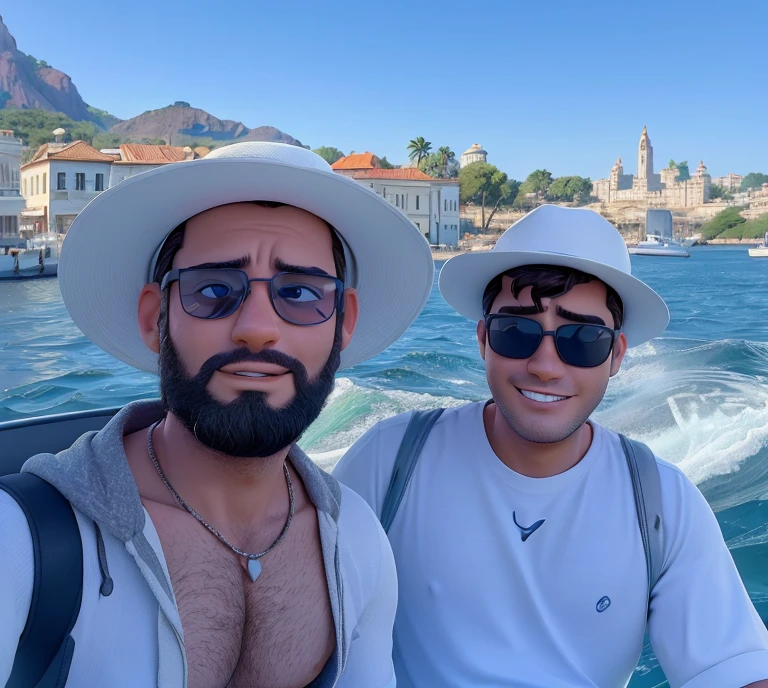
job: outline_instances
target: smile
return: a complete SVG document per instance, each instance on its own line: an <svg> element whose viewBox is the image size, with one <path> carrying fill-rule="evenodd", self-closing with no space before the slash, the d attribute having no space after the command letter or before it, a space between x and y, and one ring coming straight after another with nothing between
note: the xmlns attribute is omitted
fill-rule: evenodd
<svg viewBox="0 0 768 688"><path fill-rule="evenodd" d="M240 376L255 378L274 377L274 375L263 373L244 371L234 372L235 375Z"/></svg>
<svg viewBox="0 0 768 688"><path fill-rule="evenodd" d="M521 394L528 399L539 402L546 403L550 403L564 400L569 397L550 395L519 389Z"/></svg>

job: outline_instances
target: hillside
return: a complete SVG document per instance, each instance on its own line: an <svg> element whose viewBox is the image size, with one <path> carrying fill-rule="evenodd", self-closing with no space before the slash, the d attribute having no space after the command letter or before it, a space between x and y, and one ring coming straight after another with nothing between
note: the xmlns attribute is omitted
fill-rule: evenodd
<svg viewBox="0 0 768 688"><path fill-rule="evenodd" d="M179 101L167 107L147 111L136 117L123 121L105 111L87 104L80 95L70 76L19 50L16 42L0 16L0 128L11 129L32 149L52 139L52 130L62 126L66 131L63 141L82 139L98 148L109 147L131 142L214 147L237 141L276 141L302 146L300 141L272 126L261 126L251 130L241 122L220 119L201 109L191 107L189 103Z"/></svg>
<svg viewBox="0 0 768 688"><path fill-rule="evenodd" d="M70 76L19 50L15 40L0 16L0 107L6 108L33 109L62 113L73 120L91 121L100 125L100 116L93 114L79 93Z"/></svg>
<svg viewBox="0 0 768 688"><path fill-rule="evenodd" d="M178 102L164 108L148 111L139 116L122 122L110 128L109 133L134 140L163 140L171 145L203 145L211 147L237 141L277 141L302 146L300 141L274 127L264 126L253 129L247 128L243 123L230 120L221 120L201 109L193 107L184 102Z"/></svg>

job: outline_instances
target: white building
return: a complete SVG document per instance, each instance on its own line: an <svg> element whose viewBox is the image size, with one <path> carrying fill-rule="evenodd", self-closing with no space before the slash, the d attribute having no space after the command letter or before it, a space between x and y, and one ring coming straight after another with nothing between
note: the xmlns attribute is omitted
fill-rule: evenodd
<svg viewBox="0 0 768 688"><path fill-rule="evenodd" d="M354 171L349 175L360 183L370 188L401 210L416 226L432 245L444 245L457 246L459 238L459 186L458 179L435 179L414 168L388 169L374 168Z"/></svg>
<svg viewBox="0 0 768 688"><path fill-rule="evenodd" d="M116 151L100 152L82 140L69 143L51 143L41 146L31 161L21 167L21 191L28 207L22 213L22 231L27 235L49 232L66 233L74 219L90 201L103 191L130 176L174 162L192 159L197 155L190 149L168 146L155 146L139 144L124 144Z"/></svg>
<svg viewBox="0 0 768 688"><path fill-rule="evenodd" d="M740 190L740 186L744 176L732 173L729 173L728 175L720 177L713 177L711 184L719 186L730 192L737 192Z"/></svg>
<svg viewBox="0 0 768 688"><path fill-rule="evenodd" d="M475 162L487 162L487 153L478 143L474 144L460 156L460 164L462 168Z"/></svg>
<svg viewBox="0 0 768 688"><path fill-rule="evenodd" d="M22 144L21 139L14 137L13 131L5 130L0 130L0 241L15 244L19 242L13 240L19 237L20 217L25 205L25 201L20 192L20 160Z"/></svg>

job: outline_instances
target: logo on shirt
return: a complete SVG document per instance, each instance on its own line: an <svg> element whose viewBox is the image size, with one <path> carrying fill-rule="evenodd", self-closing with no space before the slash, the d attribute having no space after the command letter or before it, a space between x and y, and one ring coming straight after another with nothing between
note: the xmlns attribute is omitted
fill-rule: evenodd
<svg viewBox="0 0 768 688"><path fill-rule="evenodd" d="M538 528L539 528L545 523L545 519L540 520L528 527L524 527L519 524L516 519L516 512L513 511L513 519L515 524L519 529L521 533L521 538L524 543Z"/></svg>
<svg viewBox="0 0 768 688"><path fill-rule="evenodd" d="M604 596L597 602L596 606L596 610L599 614L603 612L609 608L611 604L611 600L608 596Z"/></svg>

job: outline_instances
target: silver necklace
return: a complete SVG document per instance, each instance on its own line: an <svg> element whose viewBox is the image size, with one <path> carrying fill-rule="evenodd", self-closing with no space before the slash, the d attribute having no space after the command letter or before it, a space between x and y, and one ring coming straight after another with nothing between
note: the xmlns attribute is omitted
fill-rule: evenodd
<svg viewBox="0 0 768 688"><path fill-rule="evenodd" d="M285 462L282 464L289 495L289 513L285 525L276 540L265 550L259 553L248 553L231 544L219 531L205 521L205 519L186 503L171 485L162 470L153 449L152 434L161 421L157 421L149 428L147 436L147 448L149 456L164 484L176 501L190 514L224 544L237 554L248 560L247 568L252 581L256 581L261 573L262 567L260 559L278 546L286 536L295 511L294 496L290 474Z"/></svg>

